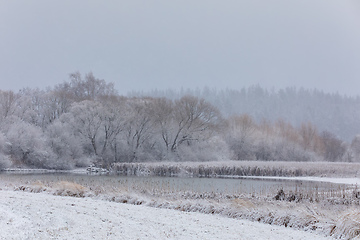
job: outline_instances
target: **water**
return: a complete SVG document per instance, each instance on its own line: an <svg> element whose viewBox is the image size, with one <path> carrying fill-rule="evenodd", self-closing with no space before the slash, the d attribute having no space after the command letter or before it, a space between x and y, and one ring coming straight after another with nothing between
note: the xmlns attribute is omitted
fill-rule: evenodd
<svg viewBox="0 0 360 240"><path fill-rule="evenodd" d="M226 195L246 195L250 194L254 196L273 196L281 189L287 192L314 194L326 194L329 196L343 192L348 186L341 184L320 182L285 180L265 179L251 179L195 178L163 177L142 177L114 175L99 175L64 173L23 174L9 173L0 173L0 186L10 186L15 187L26 184L33 184L39 181L45 185L49 185L61 181L75 182L91 189L101 188L105 191L143 191L168 193L185 192L208 193L218 193Z"/></svg>

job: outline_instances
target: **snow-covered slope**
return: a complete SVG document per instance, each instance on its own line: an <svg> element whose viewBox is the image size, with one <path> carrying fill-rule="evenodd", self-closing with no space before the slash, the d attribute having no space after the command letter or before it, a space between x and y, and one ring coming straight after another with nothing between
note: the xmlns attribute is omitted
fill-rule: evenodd
<svg viewBox="0 0 360 240"><path fill-rule="evenodd" d="M174 210L153 208L144 206L138 206L85 198L63 197L42 193L37 194L18 191L10 191L0 190L0 239L239 239L249 240L268 239L320 239L329 239L315 234L283 227L269 225L242 220L228 218L216 215L182 212Z"/></svg>

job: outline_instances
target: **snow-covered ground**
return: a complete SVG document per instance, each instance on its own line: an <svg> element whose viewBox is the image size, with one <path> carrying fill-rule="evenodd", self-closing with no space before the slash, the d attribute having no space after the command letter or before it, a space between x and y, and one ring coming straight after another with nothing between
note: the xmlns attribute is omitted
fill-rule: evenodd
<svg viewBox="0 0 360 240"><path fill-rule="evenodd" d="M46 193L31 193L15 191L0 190L0 239L242 239L246 240L257 239L315 239L329 239L315 234L294 229L223 217L218 215L213 215L197 213L182 212L174 210L162 209L97 200L90 198L81 198L54 196Z"/></svg>

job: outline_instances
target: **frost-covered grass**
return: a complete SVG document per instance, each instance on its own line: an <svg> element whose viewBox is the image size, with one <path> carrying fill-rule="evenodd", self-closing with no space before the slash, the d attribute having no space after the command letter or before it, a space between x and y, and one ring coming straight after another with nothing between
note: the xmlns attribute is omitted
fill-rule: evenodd
<svg viewBox="0 0 360 240"><path fill-rule="evenodd" d="M125 180L116 180L116 178L104 178L100 181L96 178L78 176L73 178L69 175L43 175L41 182L38 175L16 175L0 174L1 187L5 189L13 189L17 191L38 193L43 192L54 195L77 197L85 197L113 202L148 206L157 208L178 210L184 212L195 212L219 215L237 219L245 219L253 221L319 233L341 239L351 239L360 235L358 216L359 201L356 189L351 190L341 189L336 193L320 196L318 192L308 193L300 191L296 193L283 191L283 197L276 199L280 191L276 192L271 196L264 196L248 194L226 194L214 192L174 191L169 184L160 184L156 182L146 181L139 185L127 185Z"/></svg>
<svg viewBox="0 0 360 240"><path fill-rule="evenodd" d="M360 214L358 210L353 209L341 215L338 220L336 224L331 231L331 235L337 238L344 239L355 239L353 238L359 239L360 237Z"/></svg>
<svg viewBox="0 0 360 240"><path fill-rule="evenodd" d="M115 163L112 167L113 171L127 175L136 175L140 176L144 175L165 176L182 176L205 177L232 176L284 176L288 177L299 176L317 176L340 177L355 177L360 176L360 163L321 162L290 162L268 161L220 161L218 162L165 162L143 163Z"/></svg>

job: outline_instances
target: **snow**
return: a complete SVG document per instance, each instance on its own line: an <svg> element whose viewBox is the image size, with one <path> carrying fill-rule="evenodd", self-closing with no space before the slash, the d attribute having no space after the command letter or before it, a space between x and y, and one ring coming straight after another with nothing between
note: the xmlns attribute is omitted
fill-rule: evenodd
<svg viewBox="0 0 360 240"><path fill-rule="evenodd" d="M311 239L315 240L328 239L310 232L306 232L289 228L230 218L214 215L155 208L98 200L91 198L81 198L54 196L47 193L32 193L17 191L0 190L0 239L242 239L246 240L257 239Z"/></svg>
<svg viewBox="0 0 360 240"><path fill-rule="evenodd" d="M297 181L295 180L302 181L306 181L321 182L325 182L339 184L358 185L360 185L360 178L346 178L326 177L282 177L276 176L272 177L264 176L245 176L241 178L256 179L262 179L281 180L292 180Z"/></svg>

